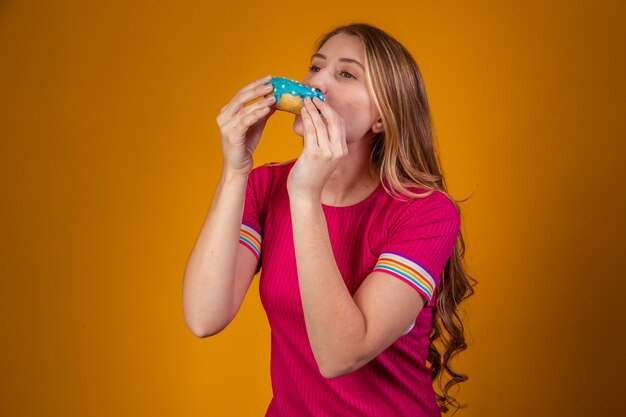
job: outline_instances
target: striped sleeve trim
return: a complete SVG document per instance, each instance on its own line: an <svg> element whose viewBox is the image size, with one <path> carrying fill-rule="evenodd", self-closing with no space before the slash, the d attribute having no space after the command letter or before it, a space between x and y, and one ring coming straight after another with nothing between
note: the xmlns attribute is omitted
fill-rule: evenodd
<svg viewBox="0 0 626 417"><path fill-rule="evenodd" d="M258 231L251 227L245 224L241 225L239 242L251 250L258 260L260 260L261 252L261 245L262 239L261 235Z"/></svg>
<svg viewBox="0 0 626 417"><path fill-rule="evenodd" d="M427 298L429 303L432 298L435 286L435 281L428 271L413 261L397 254L387 252L380 255L373 271L378 271L385 272L404 280L415 288Z"/></svg>

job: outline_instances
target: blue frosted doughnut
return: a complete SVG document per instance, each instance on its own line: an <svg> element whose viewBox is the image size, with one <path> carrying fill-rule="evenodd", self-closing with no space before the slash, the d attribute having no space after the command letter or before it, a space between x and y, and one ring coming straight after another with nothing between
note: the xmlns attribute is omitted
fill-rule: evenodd
<svg viewBox="0 0 626 417"><path fill-rule="evenodd" d="M300 114L300 110L304 104L303 100L307 97L316 97L322 101L326 101L326 99L322 93L313 88L307 87L294 80L283 77L275 77L264 83L264 85L270 83L274 86L273 93L276 99L275 105L277 109L289 112L296 114ZM272 93L265 96L269 97Z"/></svg>

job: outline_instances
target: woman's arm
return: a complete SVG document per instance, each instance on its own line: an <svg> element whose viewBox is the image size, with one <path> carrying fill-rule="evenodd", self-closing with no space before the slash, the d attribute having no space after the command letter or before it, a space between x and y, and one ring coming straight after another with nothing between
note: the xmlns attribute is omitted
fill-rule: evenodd
<svg viewBox="0 0 626 417"><path fill-rule="evenodd" d="M183 290L183 310L185 321L190 330L198 337L204 337L220 332L232 319L236 268L241 224L243 214L248 174L235 173L225 170L222 174L207 217L188 260L184 275Z"/></svg>
<svg viewBox="0 0 626 417"><path fill-rule="evenodd" d="M189 258L184 275L183 290L183 311L186 324L195 335L203 337L219 332L232 320L254 275L257 263L250 251L246 255L238 243L243 219L248 178L253 169L253 153L259 142L268 118L277 110L272 107L275 100L273 95L268 99L251 102L271 92L273 87L264 83L272 79L269 75L256 80L240 89L230 102L221 109L216 119L220 132L224 163L222 175L207 217Z"/></svg>
<svg viewBox="0 0 626 417"><path fill-rule="evenodd" d="M367 275L352 298L337 266L330 242L325 217L320 202L290 197L297 269L306 326L310 343L322 375L328 378L334 378L354 372L368 363L397 340L415 319L424 305L424 300L420 294L400 279L390 279L386 272L374 271Z"/></svg>
<svg viewBox="0 0 626 417"><path fill-rule="evenodd" d="M351 366L356 355L354 351L365 337L365 322L362 314L348 290L335 261L328 233L327 225L320 200L290 198L294 245L299 283L308 337L319 368L323 376L330 378L335 377Z"/></svg>

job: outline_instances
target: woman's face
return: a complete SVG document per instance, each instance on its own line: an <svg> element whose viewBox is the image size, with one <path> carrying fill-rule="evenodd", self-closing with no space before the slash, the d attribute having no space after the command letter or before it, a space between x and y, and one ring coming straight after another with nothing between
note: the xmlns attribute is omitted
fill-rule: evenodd
<svg viewBox="0 0 626 417"><path fill-rule="evenodd" d="M311 67L301 84L318 89L326 98L326 103L343 118L346 131L346 141L349 143L361 140L364 136L374 136L382 127L381 123L376 124L379 114L367 88L364 65L365 54L360 40L357 36L340 33L330 38L311 59ZM296 115L293 125L293 129L296 134L303 137L303 123L300 115Z"/></svg>

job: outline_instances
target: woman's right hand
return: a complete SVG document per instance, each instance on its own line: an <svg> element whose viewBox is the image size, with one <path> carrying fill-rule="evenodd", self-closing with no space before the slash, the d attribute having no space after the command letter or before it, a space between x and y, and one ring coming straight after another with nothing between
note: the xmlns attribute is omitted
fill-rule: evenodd
<svg viewBox="0 0 626 417"><path fill-rule="evenodd" d="M226 106L222 108L216 119L220 131L224 160L224 165L223 169L238 173L249 173L253 167L253 153L259 142L263 130L269 117L277 110L274 104L275 99L273 95L268 99L264 98L252 104L245 106L248 102L268 94L273 91L273 84L262 85L270 80L272 76L265 76L243 87Z"/></svg>

